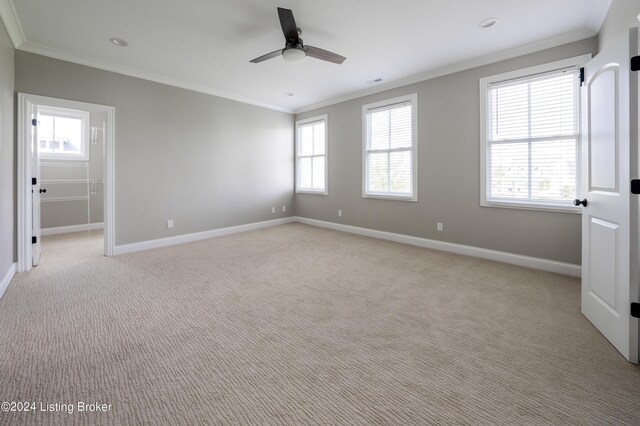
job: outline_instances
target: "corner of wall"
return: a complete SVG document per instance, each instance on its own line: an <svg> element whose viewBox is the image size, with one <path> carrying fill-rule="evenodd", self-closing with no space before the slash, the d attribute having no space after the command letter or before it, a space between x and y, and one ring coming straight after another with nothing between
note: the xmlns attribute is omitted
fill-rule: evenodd
<svg viewBox="0 0 640 426"><path fill-rule="evenodd" d="M15 222L16 213L15 208L15 201L17 194L15 186L15 136L14 132L15 120L15 78L15 50L4 23L0 20L0 233L3 237L0 241L0 277L7 277L11 271L15 271L16 235Z"/></svg>
<svg viewBox="0 0 640 426"><path fill-rule="evenodd" d="M16 273L17 267L17 263L12 263L7 272L0 281L0 297L1 299L5 292Z"/></svg>
<svg viewBox="0 0 640 426"><path fill-rule="evenodd" d="M613 0L606 16L603 22L598 35L598 50L600 51L611 41L628 29L638 25L638 18L640 14L640 0Z"/></svg>

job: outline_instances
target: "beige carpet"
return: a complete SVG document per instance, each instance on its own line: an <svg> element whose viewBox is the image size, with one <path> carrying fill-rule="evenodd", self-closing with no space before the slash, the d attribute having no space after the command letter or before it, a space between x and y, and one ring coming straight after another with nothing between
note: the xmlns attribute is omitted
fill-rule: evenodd
<svg viewBox="0 0 640 426"><path fill-rule="evenodd" d="M41 254L39 266L48 270L52 267L56 268L64 266L74 266L79 263L84 263L89 260L97 260L104 255L104 235L103 230L95 230L45 236L41 237Z"/></svg>
<svg viewBox="0 0 640 426"><path fill-rule="evenodd" d="M73 264L44 259L41 267L16 277L0 301L0 400L57 403L98 402L113 405L108 413L0 413L0 424L47 423L134 424L421 424L640 424L640 368L626 362L582 315L579 308L580 288L578 279L295 224L291 224L204 241L110 258L90 256Z"/></svg>

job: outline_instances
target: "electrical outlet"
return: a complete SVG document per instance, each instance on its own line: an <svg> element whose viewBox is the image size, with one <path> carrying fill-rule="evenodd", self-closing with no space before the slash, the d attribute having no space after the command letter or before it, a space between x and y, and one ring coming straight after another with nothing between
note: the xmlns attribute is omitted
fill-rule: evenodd
<svg viewBox="0 0 640 426"><path fill-rule="evenodd" d="M173 219L168 219L167 222L167 228L170 229L174 228L174 223Z"/></svg>
<svg viewBox="0 0 640 426"><path fill-rule="evenodd" d="M338 210L338 217L342 217L343 212L341 211L343 210Z"/></svg>
<svg viewBox="0 0 640 426"><path fill-rule="evenodd" d="M439 232L443 232L444 228L443 223L439 223L438 221L437 226L437 231Z"/></svg>
<svg viewBox="0 0 640 426"><path fill-rule="evenodd" d="M286 212L286 206L283 205L282 208L282 212Z"/></svg>
<svg viewBox="0 0 640 426"><path fill-rule="evenodd" d="M276 212L276 207L272 207L272 213L275 214Z"/></svg>

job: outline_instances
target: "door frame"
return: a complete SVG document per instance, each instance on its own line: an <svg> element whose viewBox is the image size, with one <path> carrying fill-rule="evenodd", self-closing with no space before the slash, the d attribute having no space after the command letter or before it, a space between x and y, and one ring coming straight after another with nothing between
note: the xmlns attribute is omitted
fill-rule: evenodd
<svg viewBox="0 0 640 426"><path fill-rule="evenodd" d="M104 256L113 256L115 244L115 208L114 179L115 111L114 106L109 106L42 96L24 93L18 93L17 136L17 233L17 272L25 272L32 269L32 248L31 241L33 228L32 223L32 211L31 182L32 172L30 143L26 139L30 133L31 119L31 112L33 105L45 105L96 112L106 113L106 138L104 142L104 157L103 161L104 181Z"/></svg>

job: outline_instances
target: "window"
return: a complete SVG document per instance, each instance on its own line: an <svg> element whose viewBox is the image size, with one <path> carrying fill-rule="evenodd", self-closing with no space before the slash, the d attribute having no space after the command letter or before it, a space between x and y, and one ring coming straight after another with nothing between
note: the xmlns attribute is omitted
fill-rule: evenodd
<svg viewBox="0 0 640 426"><path fill-rule="evenodd" d="M38 147L40 158L47 159L80 160L88 160L88 152L86 148L86 142L89 137L89 113L84 111L52 107L39 107L37 116L38 118L38 126L37 130L38 140Z"/></svg>
<svg viewBox="0 0 640 426"><path fill-rule="evenodd" d="M416 201L417 171L417 126L416 122L417 94L413 94L406 96L392 99L363 106L363 197L393 199Z"/></svg>
<svg viewBox="0 0 640 426"><path fill-rule="evenodd" d="M575 211L572 201L580 195L580 150L579 69L587 59L581 57L528 69L480 79L480 88L482 119L482 205L537 209L566 210Z"/></svg>
<svg viewBox="0 0 640 426"><path fill-rule="evenodd" d="M296 122L296 192L327 195L327 115L317 117L301 120Z"/></svg>

